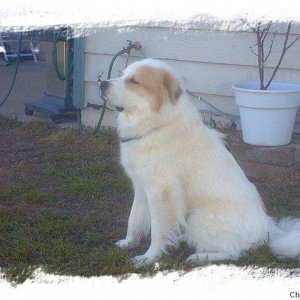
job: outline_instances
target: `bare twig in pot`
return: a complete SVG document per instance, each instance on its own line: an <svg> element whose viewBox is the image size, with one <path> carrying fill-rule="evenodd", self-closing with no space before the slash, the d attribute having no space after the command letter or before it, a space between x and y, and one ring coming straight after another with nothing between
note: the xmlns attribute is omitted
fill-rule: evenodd
<svg viewBox="0 0 300 300"><path fill-rule="evenodd" d="M245 19L241 21L250 28L252 32L256 34L256 42L255 46L257 47L257 54L252 47L249 47L252 53L257 57L258 63L258 67L260 83L260 90L267 90L272 82L279 68L288 49L294 45L299 38L298 35L292 42L288 43L291 28L292 24L292 21L289 21L282 50L277 65L276 65L272 74L265 85L265 63L271 55L275 38L277 32L274 32L273 37L271 40L267 53L265 47L266 38L270 32L270 29L272 25L272 21L268 22L265 26L260 21L254 26L250 25Z"/></svg>

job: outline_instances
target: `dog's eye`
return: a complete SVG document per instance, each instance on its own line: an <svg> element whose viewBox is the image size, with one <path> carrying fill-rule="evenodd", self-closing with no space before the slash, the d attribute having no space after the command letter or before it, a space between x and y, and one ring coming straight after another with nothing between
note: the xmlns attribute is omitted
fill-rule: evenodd
<svg viewBox="0 0 300 300"><path fill-rule="evenodd" d="M133 84L139 84L139 83L136 79L132 77L132 78L129 79L129 82Z"/></svg>

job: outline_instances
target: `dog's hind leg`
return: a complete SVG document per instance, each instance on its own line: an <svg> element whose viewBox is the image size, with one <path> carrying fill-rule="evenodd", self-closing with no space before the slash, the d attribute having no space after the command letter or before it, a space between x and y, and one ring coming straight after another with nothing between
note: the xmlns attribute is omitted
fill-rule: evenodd
<svg viewBox="0 0 300 300"><path fill-rule="evenodd" d="M212 252L210 253L200 252L191 255L187 258L187 262L192 263L197 263L202 264L200 263L214 262L232 260L238 260L229 254L225 253Z"/></svg>
<svg viewBox="0 0 300 300"><path fill-rule="evenodd" d="M143 236L147 236L150 232L150 215L146 195L142 188L135 184L135 193L133 203L130 214L129 218L126 238L120 240L116 243L117 247L130 249L136 247L139 243Z"/></svg>

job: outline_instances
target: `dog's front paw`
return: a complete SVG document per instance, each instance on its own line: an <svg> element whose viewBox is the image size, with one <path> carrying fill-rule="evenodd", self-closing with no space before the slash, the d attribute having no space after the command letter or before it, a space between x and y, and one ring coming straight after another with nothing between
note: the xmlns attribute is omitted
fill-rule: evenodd
<svg viewBox="0 0 300 300"><path fill-rule="evenodd" d="M208 263L208 254L204 255L206 254L201 255L193 254L189 256L186 260L187 263L196 264L194 263L199 264L204 264Z"/></svg>
<svg viewBox="0 0 300 300"><path fill-rule="evenodd" d="M132 261L136 267L141 267L139 266L147 265L155 263L158 259L158 257L154 256L150 256L143 254L145 255L139 255L133 258Z"/></svg>
<svg viewBox="0 0 300 300"><path fill-rule="evenodd" d="M119 241L115 243L115 245L123 249L132 249L134 246L134 242L131 241L126 239L123 239L119 240Z"/></svg>

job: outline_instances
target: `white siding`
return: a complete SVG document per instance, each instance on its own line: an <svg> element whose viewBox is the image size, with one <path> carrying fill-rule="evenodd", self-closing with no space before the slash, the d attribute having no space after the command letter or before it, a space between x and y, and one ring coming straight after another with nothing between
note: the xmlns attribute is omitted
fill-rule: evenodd
<svg viewBox="0 0 300 300"><path fill-rule="evenodd" d="M101 29L85 37L85 68L84 72L85 86L85 103L90 102L97 103L99 99L99 90L96 82L98 73L103 73L102 78L106 78L108 69L112 56L124 46L127 46L127 40L138 41L142 42L144 56L163 59L179 71L185 82L186 87L191 91L197 93L207 101L228 113L238 114L238 109L234 102L232 85L242 82L258 80L258 71L256 65L256 57L250 51L249 47L255 44L255 37L254 33L238 31L231 32L227 31L192 29L185 30L166 28L143 27L123 28L114 27ZM275 79L281 81L300 82L300 40L289 50ZM284 35L281 33L276 36L273 50L267 65L267 75L276 64L281 51ZM116 77L125 66L127 57L124 55L116 60L111 77ZM83 112L83 118L89 125L93 125L98 114L89 109ZM141 53L133 51L129 63L144 57ZM206 105L196 101L201 109L209 109ZM291 35L290 40L294 39L297 35Z"/></svg>

